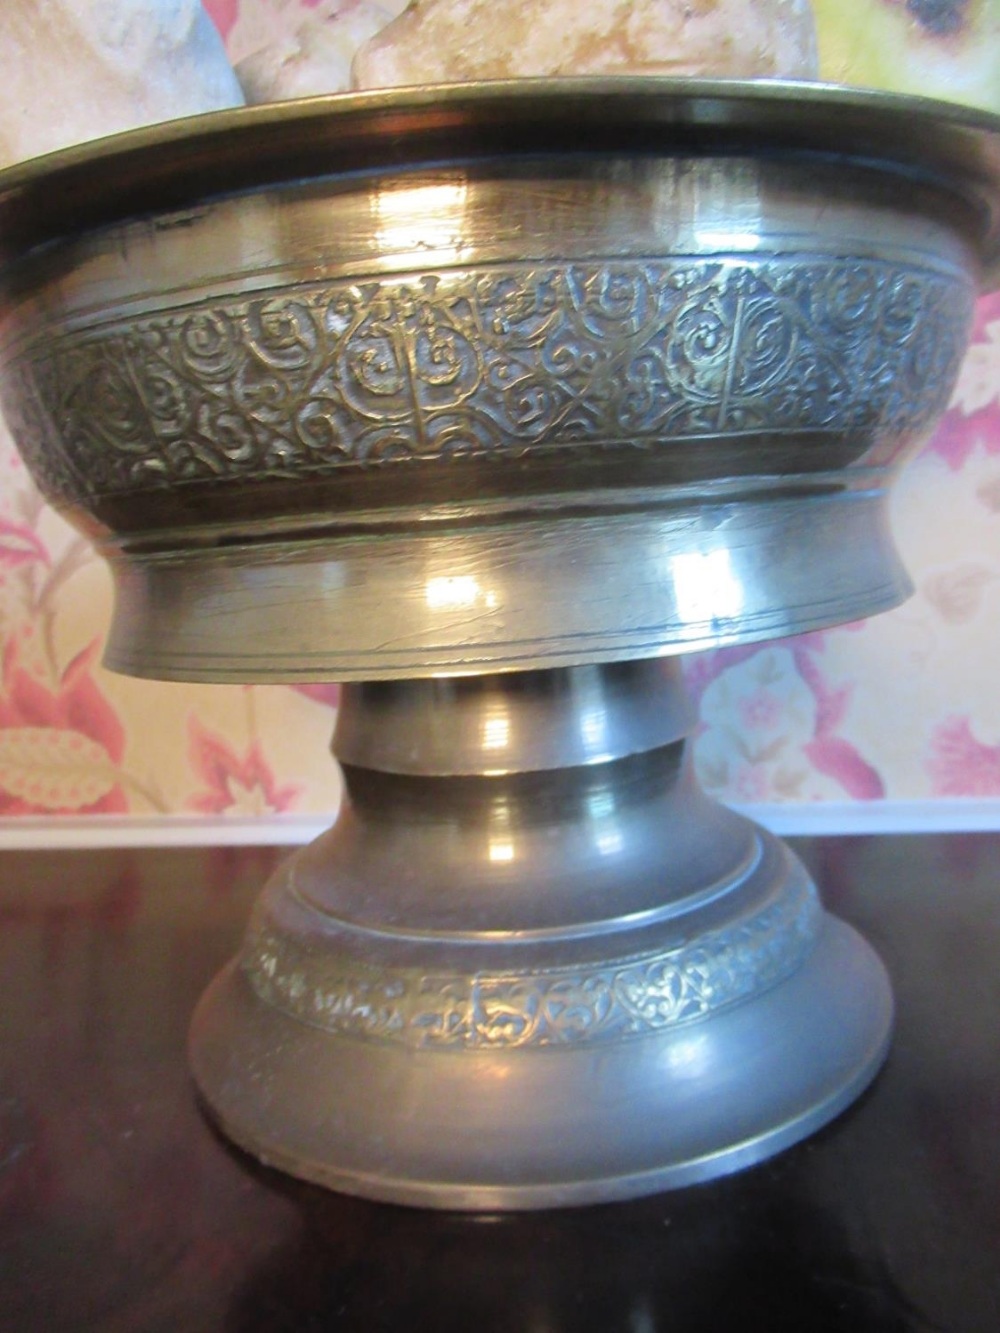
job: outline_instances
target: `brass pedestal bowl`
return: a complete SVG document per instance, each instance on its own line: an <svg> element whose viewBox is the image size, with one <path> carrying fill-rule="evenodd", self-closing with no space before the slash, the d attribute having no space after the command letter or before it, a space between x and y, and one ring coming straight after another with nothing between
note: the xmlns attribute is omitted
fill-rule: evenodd
<svg viewBox="0 0 1000 1333"><path fill-rule="evenodd" d="M192 1068L206 1103L227 1134L266 1161L341 1189L399 1202L489 1210L613 1199L706 1178L765 1157L832 1118L874 1077L889 1042L892 1001L882 965L856 933L824 912L801 864L770 834L706 799L693 781L687 739L692 727L675 655L833 625L894 606L909 590L888 530L884 498L894 472L946 406L967 339L975 295L997 272L1000 186L998 121L938 104L813 86L642 80L455 87L327 99L221 114L106 141L0 176L0 383L13 435L46 496L92 536L114 570L117 606L106 661L132 674L181 680L346 682L334 743L349 794L332 830L288 861L263 894L240 955L207 992L192 1025Z"/></svg>

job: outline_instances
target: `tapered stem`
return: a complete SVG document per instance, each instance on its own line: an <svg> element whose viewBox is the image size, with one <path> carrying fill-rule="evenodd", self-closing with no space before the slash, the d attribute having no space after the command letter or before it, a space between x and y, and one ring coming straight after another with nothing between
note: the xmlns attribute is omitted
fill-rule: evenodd
<svg viewBox="0 0 1000 1333"><path fill-rule="evenodd" d="M344 767L348 793L334 827L279 870L259 904L238 964L210 990L195 1021L192 1049L196 1077L221 1124L239 1143L300 1175L373 1197L448 1207L525 1207L623 1197L714 1175L768 1155L832 1117L872 1077L885 1051L892 1008L882 967L859 937L824 914L804 869L775 838L704 796L693 779L686 737L694 722L676 664L655 661L480 677L347 686L333 746Z"/></svg>

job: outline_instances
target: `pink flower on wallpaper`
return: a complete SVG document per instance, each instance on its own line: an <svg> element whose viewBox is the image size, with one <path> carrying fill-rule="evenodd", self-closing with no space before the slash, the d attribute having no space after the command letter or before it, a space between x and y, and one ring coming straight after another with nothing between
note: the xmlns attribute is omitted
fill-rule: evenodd
<svg viewBox="0 0 1000 1333"><path fill-rule="evenodd" d="M749 731L768 731L776 729L782 721L782 699L772 690L761 688L739 699L736 706L738 717L743 728Z"/></svg>
<svg viewBox="0 0 1000 1333"><path fill-rule="evenodd" d="M205 789L189 799L189 807L204 814L255 815L289 810L300 795L301 787L291 784L279 785L258 741L254 739L241 756L220 736L207 730L195 717L189 720L189 755L192 766L205 785Z"/></svg>
<svg viewBox="0 0 1000 1333"><path fill-rule="evenodd" d="M727 794L732 800L748 804L766 802L772 794L770 782L763 765L748 763L740 763L735 766L729 777Z"/></svg>
<svg viewBox="0 0 1000 1333"><path fill-rule="evenodd" d="M1000 745L989 745L977 739L972 732L968 716L952 716L937 726L932 734L926 768L931 781L933 793L937 796L969 796L990 797L1000 795Z"/></svg>
<svg viewBox="0 0 1000 1333"><path fill-rule="evenodd" d="M746 764L747 758L764 759L769 764L780 756L786 765L794 749L806 760L813 771L835 781L849 797L860 800L880 799L886 794L883 778L852 742L839 734L846 719L853 686L831 687L820 663L827 642L825 633L815 633L788 640L795 675L812 697L811 734L801 738L782 734L784 711L793 704L787 697L788 678L735 695L730 705L732 717L741 732L734 744L744 757L715 760L716 778L707 784L729 799L756 802L772 795L767 783L773 781L778 791L790 790L787 780L782 787L775 776L767 779L763 763ZM729 671L745 670L756 658L771 651L771 644L758 644L703 653L686 665L685 676L694 699L701 701L712 684ZM758 737L776 731L777 738L761 748ZM703 720L702 737L707 732Z"/></svg>
<svg viewBox="0 0 1000 1333"><path fill-rule="evenodd" d="M710 650L684 657L681 663L686 686L695 704L699 704L707 688L726 671L752 659L761 649L761 645L753 644Z"/></svg>
<svg viewBox="0 0 1000 1333"><path fill-rule="evenodd" d="M989 454L1000 453L1000 293L995 293L978 302L971 341L951 403L928 447L928 451L937 454L954 470L959 470L978 444Z"/></svg>
<svg viewBox="0 0 1000 1333"><path fill-rule="evenodd" d="M299 693L315 701L333 708L338 707L340 696L340 685L335 683L307 683L303 684L293 684L289 687Z"/></svg>
<svg viewBox="0 0 1000 1333"><path fill-rule="evenodd" d="M830 688L807 641L798 643L793 654L799 674L811 691L816 701L816 719L813 739L804 745L803 752L817 771L835 780L851 798L861 800L879 799L885 796L885 784L876 769L866 761L854 745L836 733L844 721L853 687Z"/></svg>
<svg viewBox="0 0 1000 1333"><path fill-rule="evenodd" d="M35 531L27 524L13 521L0 515L0 578L4 571L17 568L32 562L39 562L47 565L51 563L49 552Z"/></svg>
<svg viewBox="0 0 1000 1333"><path fill-rule="evenodd" d="M5 645L0 693L0 815L124 813L129 807L119 779L126 734L117 715L92 676L100 644L95 640L68 663L55 688L32 673L23 662L19 638L13 635Z"/></svg>

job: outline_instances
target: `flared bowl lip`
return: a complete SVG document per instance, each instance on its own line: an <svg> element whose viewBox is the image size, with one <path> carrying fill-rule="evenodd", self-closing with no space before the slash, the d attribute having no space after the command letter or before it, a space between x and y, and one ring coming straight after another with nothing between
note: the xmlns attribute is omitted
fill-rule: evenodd
<svg viewBox="0 0 1000 1333"><path fill-rule="evenodd" d="M257 193L279 185L360 173L367 175L501 158L551 155L819 156L861 162L943 186L971 203L979 217L978 242L984 291L1000 285L1000 116L947 101L815 82L774 80L678 79L646 76L542 79L431 85L321 96L213 112L155 124L54 152L0 171L0 268L36 247L116 224L197 207L222 196Z"/></svg>

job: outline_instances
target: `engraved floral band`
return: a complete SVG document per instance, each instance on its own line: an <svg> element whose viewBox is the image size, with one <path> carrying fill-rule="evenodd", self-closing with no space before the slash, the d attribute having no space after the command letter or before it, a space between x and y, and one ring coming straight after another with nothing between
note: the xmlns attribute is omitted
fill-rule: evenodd
<svg viewBox="0 0 1000 1333"><path fill-rule="evenodd" d="M503 264L373 281L330 280L254 297L215 298L72 332L46 329L8 355L6 407L17 442L50 495L69 500L200 481L273 477L389 462L402 457L440 458L636 445L722 434L859 428L896 437L923 426L943 407L964 347L973 298L965 276L936 265L791 253L746 257L679 258L549 266Z"/></svg>
<svg viewBox="0 0 1000 1333"><path fill-rule="evenodd" d="M308 1023L363 1038L400 1041L413 1046L522 1047L602 1041L647 1035L698 1019L772 987L796 971L815 944L822 914L814 888L802 877L759 910L724 929L699 935L696 941L659 952L603 963L590 971L580 967L531 972L425 973L414 968L366 967L332 948L321 955L297 944L294 936L263 924L247 943L242 968L259 998Z"/></svg>

